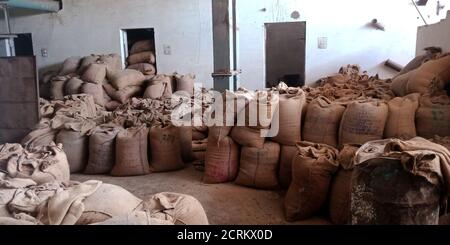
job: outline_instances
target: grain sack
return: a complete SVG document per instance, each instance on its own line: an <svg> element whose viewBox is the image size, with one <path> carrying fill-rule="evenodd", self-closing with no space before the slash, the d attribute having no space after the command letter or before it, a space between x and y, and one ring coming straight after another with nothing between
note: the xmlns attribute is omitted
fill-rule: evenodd
<svg viewBox="0 0 450 245"><path fill-rule="evenodd" d="M436 97L432 98L425 96L420 99L420 106L416 114L416 125L417 133L420 137L427 138L432 138L436 136L442 136L440 137L450 136L450 99L446 96Z"/></svg>
<svg viewBox="0 0 450 245"><path fill-rule="evenodd" d="M185 166L182 159L181 154L180 133L179 128L172 125L167 126L163 126L153 126L150 131L149 136L150 147L151 153L151 170L154 172L164 172L173 171L181 169Z"/></svg>
<svg viewBox="0 0 450 245"><path fill-rule="evenodd" d="M70 130L62 129L58 134L56 138L56 143L60 143L63 145L65 153L66 153L70 168L70 173L79 173L84 170L88 160L89 152L89 137L83 133Z"/></svg>
<svg viewBox="0 0 450 245"><path fill-rule="evenodd" d="M116 96L117 91L111 84L107 83L103 83L102 86L104 90L109 97L111 97L111 98Z"/></svg>
<svg viewBox="0 0 450 245"><path fill-rule="evenodd" d="M78 67L80 66L81 62L81 57L68 57L64 62L58 74L60 76L64 76L77 73Z"/></svg>
<svg viewBox="0 0 450 245"><path fill-rule="evenodd" d="M136 197L126 190L121 187L103 183L95 192L83 201L84 210L76 225L88 225L105 221L111 218L128 214L134 211L141 204L142 200Z"/></svg>
<svg viewBox="0 0 450 245"><path fill-rule="evenodd" d="M370 102L354 102L348 105L341 122L339 137L340 146L347 144L363 144L370 141L381 139L383 138L384 130L388 115L388 106L383 102L372 101Z"/></svg>
<svg viewBox="0 0 450 245"><path fill-rule="evenodd" d="M144 52L138 53L130 55L127 60L129 65L132 65L140 63L146 63L155 64L156 62L156 58L154 52L150 51L146 51Z"/></svg>
<svg viewBox="0 0 450 245"><path fill-rule="evenodd" d="M193 129L192 132L192 139L195 140L203 140L207 138L208 137L207 134L201 133L203 132L198 131L195 129Z"/></svg>
<svg viewBox="0 0 450 245"><path fill-rule="evenodd" d="M306 95L301 89L298 94L294 95L286 94L280 95L279 102L278 113L279 111L279 120L274 120L279 122L279 131L277 136L271 139L274 141L279 143L283 145L294 145L301 141L302 112L304 107L306 103Z"/></svg>
<svg viewBox="0 0 450 245"><path fill-rule="evenodd" d="M241 111L237 115L237 121L239 126L246 126L252 128L261 129L265 129L269 128L278 106L279 101L279 97L275 94L271 92L264 91L260 91L253 95L240 95L235 101L239 100L247 102L247 99L252 99L246 105L244 109L238 108L237 102L235 105L237 110L235 111Z"/></svg>
<svg viewBox="0 0 450 245"><path fill-rule="evenodd" d="M431 83L435 80L442 81L444 86L450 82L450 54L439 59L434 60L427 62L421 66L417 69L413 71L407 85L407 93L419 93L424 94L429 92L431 87ZM442 86L441 90L445 89Z"/></svg>
<svg viewBox="0 0 450 245"><path fill-rule="evenodd" d="M114 92L111 97L114 100L119 102L123 104L127 103L130 99L134 97L139 95L141 92L141 87L139 86L129 86Z"/></svg>
<svg viewBox="0 0 450 245"><path fill-rule="evenodd" d="M206 138L205 140L193 141L192 144L192 149L194 152L201 151L206 151L207 149L208 141Z"/></svg>
<svg viewBox="0 0 450 245"><path fill-rule="evenodd" d="M391 84L391 89L394 93L397 96L402 97L408 94L407 88L408 82L410 78L413 73L411 72L409 72L402 75L398 76L394 78Z"/></svg>
<svg viewBox="0 0 450 245"><path fill-rule="evenodd" d="M141 40L143 41L138 41L132 45L132 47L130 51L130 54L134 54L143 52L148 51L153 51L154 49L154 45L152 41L150 40Z"/></svg>
<svg viewBox="0 0 450 245"><path fill-rule="evenodd" d="M148 145L147 139L148 135L148 129L144 126L139 127L135 127L126 129L119 132L116 138L116 160L115 165L111 173L112 176L130 176L145 175L150 173L149 169L147 149Z"/></svg>
<svg viewBox="0 0 450 245"><path fill-rule="evenodd" d="M352 187L351 182L353 171L354 165L353 160L356 154L360 147L360 145L345 145L342 151L339 153L338 160L340 167L337 173L332 182L330 193L330 200L329 211L331 220L334 224L341 225L345 225L350 223L351 213L350 214L351 202L351 189Z"/></svg>
<svg viewBox="0 0 450 245"><path fill-rule="evenodd" d="M81 90L81 87L83 83L83 81L78 78L74 77L75 78L72 78L65 83L65 95L69 95L80 94Z"/></svg>
<svg viewBox="0 0 450 245"><path fill-rule="evenodd" d="M297 153L297 147L295 146L281 146L280 162L279 177L279 182L281 187L285 189L288 189L291 183L292 179L292 162L294 158L294 157Z"/></svg>
<svg viewBox="0 0 450 245"><path fill-rule="evenodd" d="M35 129L22 139L21 144L24 148L29 150L35 148L43 146L47 146L54 142L58 133L58 130L55 130L50 127L50 120L48 119L42 119L40 123L35 127Z"/></svg>
<svg viewBox="0 0 450 245"><path fill-rule="evenodd" d="M156 73L156 69L154 65L146 63L138 63L140 64L136 64L128 66L127 69L131 69L136 70L143 73L145 75L155 75Z"/></svg>
<svg viewBox="0 0 450 245"><path fill-rule="evenodd" d="M144 83L145 79L144 75L140 72L135 70L126 69L124 70L118 70L114 71L108 70L107 73L107 77L112 86L118 90L120 90L129 86L140 86Z"/></svg>
<svg viewBox="0 0 450 245"><path fill-rule="evenodd" d="M50 83L50 96L51 100L63 100L64 98L64 90L65 84L68 79L67 77L63 76L57 76L52 79Z"/></svg>
<svg viewBox="0 0 450 245"><path fill-rule="evenodd" d="M194 160L193 157L192 152L193 154L192 145L193 138L192 135L192 127L179 127L180 141L181 154L182 158L185 163L188 163Z"/></svg>
<svg viewBox="0 0 450 245"><path fill-rule="evenodd" d="M91 95L93 96L94 100L97 105L104 106L105 104L103 93L104 92L101 84L85 83L81 86L81 93Z"/></svg>
<svg viewBox="0 0 450 245"><path fill-rule="evenodd" d="M120 104L122 103L113 100L111 101L106 103L105 106L106 110L109 111L114 111L123 104Z"/></svg>
<svg viewBox="0 0 450 245"><path fill-rule="evenodd" d="M99 61L100 56L91 54L93 55L84 57L82 60L80 65L78 69L78 74L83 74L88 67L92 64L97 63L98 59Z"/></svg>
<svg viewBox="0 0 450 245"><path fill-rule="evenodd" d="M408 140L413 138L417 136L416 128L415 123L415 118L416 112L419 106L419 100L420 94L411 94L403 98L397 97L388 102L389 112L385 129L385 138L393 138L404 139Z"/></svg>
<svg viewBox="0 0 450 245"><path fill-rule="evenodd" d="M239 173L235 183L240 185L262 189L271 190L279 187L277 175L280 152L280 146L278 143L267 141L263 146L263 148L242 147L240 161Z"/></svg>
<svg viewBox="0 0 450 245"><path fill-rule="evenodd" d="M300 142L298 145L298 151L292 163L292 182L286 196L284 204L287 221L305 220L312 217L322 208L325 203L327 198L332 177L338 169L337 157L338 153L336 149L326 145L309 143L310 142Z"/></svg>
<svg viewBox="0 0 450 245"><path fill-rule="evenodd" d="M338 138L339 128L342 117L345 110L345 107L337 103L333 103L324 97L320 97L308 104L307 115L306 113L305 124L303 130L303 140L316 143L326 144L334 147L338 147Z"/></svg>
<svg viewBox="0 0 450 245"><path fill-rule="evenodd" d="M221 141L229 135L230 135L231 131L232 131L233 127L221 126L223 127L218 126L214 126L209 128L209 133L208 138L212 139L210 140Z"/></svg>
<svg viewBox="0 0 450 245"><path fill-rule="evenodd" d="M192 74L187 74L189 75L177 75L175 76L177 85L176 86L176 91L184 91L188 93L188 94L192 96L194 93L194 87L196 76Z"/></svg>
<svg viewBox="0 0 450 245"><path fill-rule="evenodd" d="M103 125L99 126L92 131L89 140L89 154L88 163L86 168L84 172L86 174L106 174L110 173L115 163L115 139L117 135L123 128L118 127L114 125Z"/></svg>
<svg viewBox="0 0 450 245"><path fill-rule="evenodd" d="M164 94L166 86L167 85L161 82L151 82L151 83L146 89L143 96L144 99L154 99L154 100L162 98Z"/></svg>
<svg viewBox="0 0 450 245"><path fill-rule="evenodd" d="M108 70L121 70L122 68L122 63L121 56L118 54L110 54L108 55L104 55L100 56L99 61L101 63L105 65Z"/></svg>
<svg viewBox="0 0 450 245"><path fill-rule="evenodd" d="M223 137L220 141L212 137L208 137L208 145L206 155L205 165L204 182L212 184L229 182L234 181L237 176L238 171L239 159L239 146L229 137Z"/></svg>
<svg viewBox="0 0 450 245"><path fill-rule="evenodd" d="M171 98L173 90L172 81L172 80L171 76L163 75L157 75L150 81L149 85L154 85L161 84L161 82L164 86L164 91L162 97L165 98ZM158 87L159 89L155 93L159 94L160 88L160 87Z"/></svg>
<svg viewBox="0 0 450 245"><path fill-rule="evenodd" d="M248 127L234 127L231 132L231 138L237 143L242 146L259 148L263 148L266 139L265 138L261 136L261 130L257 129L253 129Z"/></svg>
<svg viewBox="0 0 450 245"><path fill-rule="evenodd" d="M97 84L102 84L102 83L106 77L106 65L102 64L96 64L94 63L89 66L83 74L81 78L84 82L92 83Z"/></svg>

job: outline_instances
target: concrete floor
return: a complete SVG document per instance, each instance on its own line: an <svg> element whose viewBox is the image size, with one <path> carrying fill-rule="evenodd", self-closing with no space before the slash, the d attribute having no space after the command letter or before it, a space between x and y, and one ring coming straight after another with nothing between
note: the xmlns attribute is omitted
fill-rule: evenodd
<svg viewBox="0 0 450 245"><path fill-rule="evenodd" d="M205 208L210 224L217 225L280 225L288 224L311 225L325 225L330 223L326 220L318 218L295 223L289 223L284 219L283 208L284 192L265 191L257 190L239 186L231 183L215 185L205 184L201 181L202 177L202 172L197 171L192 165L181 171L166 173L158 173L145 176L120 178L108 176L100 176L72 175L72 180L81 182L94 179L108 183L118 185L128 190L140 198L145 199L157 193L164 192L173 192L191 195L198 199Z"/></svg>

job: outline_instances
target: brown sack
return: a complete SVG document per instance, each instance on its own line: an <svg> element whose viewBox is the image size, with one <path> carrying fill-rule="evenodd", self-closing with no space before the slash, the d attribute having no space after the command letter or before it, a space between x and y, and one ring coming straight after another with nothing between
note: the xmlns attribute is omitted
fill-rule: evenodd
<svg viewBox="0 0 450 245"><path fill-rule="evenodd" d="M145 75L155 75L156 73L156 69L154 65L146 63L138 63L140 64L136 64L128 66L127 69L131 69L136 70L141 72Z"/></svg>
<svg viewBox="0 0 450 245"><path fill-rule="evenodd" d="M88 164L85 170L84 174L106 174L110 173L114 165L115 161L115 139L118 133L124 129L113 125L102 125L93 130L89 138L89 155Z"/></svg>
<svg viewBox="0 0 450 245"><path fill-rule="evenodd" d="M99 60L100 56L92 54L92 55L84 57L82 60L80 65L78 69L78 74L83 74L90 65L95 63Z"/></svg>
<svg viewBox="0 0 450 245"><path fill-rule="evenodd" d="M156 62L156 58L154 52L150 51L146 51L144 52L138 53L130 55L127 60L129 65L132 65L140 63L146 63L155 64Z"/></svg>
<svg viewBox="0 0 450 245"><path fill-rule="evenodd" d="M154 50L154 46L151 40L141 40L143 41L138 41L132 45L132 47L130 51L130 54L134 54L143 52L148 51L152 51Z"/></svg>
<svg viewBox="0 0 450 245"><path fill-rule="evenodd" d="M79 173L84 170L88 160L89 152L89 137L79 132L64 129L59 132L56 138L56 143L60 143L63 144L64 150L67 156L68 161L70 166L70 173Z"/></svg>
<svg viewBox="0 0 450 245"><path fill-rule="evenodd" d="M164 90L163 93L162 98L171 98L173 90L172 81L172 80L171 76L163 75L157 75L151 80L149 84L150 86L154 85L158 85L156 91L152 92L152 97L159 95L161 87L160 83L161 84L164 86Z"/></svg>
<svg viewBox="0 0 450 245"><path fill-rule="evenodd" d="M288 189L291 183L292 179L292 162L294 158L294 157L297 153L297 147L295 146L281 146L280 162L279 177L280 186L285 189Z"/></svg>
<svg viewBox="0 0 450 245"><path fill-rule="evenodd" d="M22 139L21 144L24 148L28 150L39 147L43 146L47 146L54 142L59 131L51 128L49 119L42 119L40 123L36 126L36 128L25 137Z"/></svg>
<svg viewBox="0 0 450 245"><path fill-rule="evenodd" d="M165 172L178 170L184 168L184 164L181 155L180 133L179 128L172 125L162 127L164 126L153 126L150 131L149 136L150 147L151 153L151 170L154 172Z"/></svg>
<svg viewBox="0 0 450 245"><path fill-rule="evenodd" d="M68 74L73 74L77 73L77 70L79 66L81 63L81 57L68 57L64 62L58 74L58 75L63 76L70 75Z"/></svg>
<svg viewBox="0 0 450 245"><path fill-rule="evenodd" d="M194 87L196 76L192 74L187 74L189 75L177 75L175 76L177 84L176 87L177 91L184 91L188 93L188 94L192 96L194 93Z"/></svg>
<svg viewBox="0 0 450 245"><path fill-rule="evenodd" d="M278 143L267 141L263 146L263 148L243 147L241 150L240 167L238 176L235 182L236 184L263 189L270 190L279 188L277 175L280 152L280 146Z"/></svg>
<svg viewBox="0 0 450 245"><path fill-rule="evenodd" d="M208 136L205 134L201 132L194 129L193 128L192 135L193 140L203 140L207 138Z"/></svg>
<svg viewBox="0 0 450 245"><path fill-rule="evenodd" d="M161 82L157 82L152 84L151 84L147 87L143 96L144 99L160 99L163 97L166 85L167 84L165 84Z"/></svg>
<svg viewBox="0 0 450 245"><path fill-rule="evenodd" d="M118 54L110 54L108 55L104 55L100 56L99 61L101 63L105 64L107 69L110 70L121 70L122 68L122 63L121 56Z"/></svg>
<svg viewBox="0 0 450 245"><path fill-rule="evenodd" d="M116 141L116 163L111 173L112 176L130 176L145 175L150 173L148 161L148 157L147 150L148 144L147 140L148 136L148 129L144 126L139 127L129 128L120 132L117 136Z"/></svg>
<svg viewBox="0 0 450 245"><path fill-rule="evenodd" d="M292 163L292 171L293 177L291 185L288 191L284 202L286 217L288 221L304 220L313 217L322 208L325 203L327 198L332 177L338 169L337 157L338 153L336 149L326 145L316 144L305 142L298 143L298 152Z"/></svg>
<svg viewBox="0 0 450 245"><path fill-rule="evenodd" d="M105 104L103 92L104 94L104 92L103 88L101 84L85 83L81 86L81 93L92 95L96 104L102 106L106 105Z"/></svg>
<svg viewBox="0 0 450 245"><path fill-rule="evenodd" d="M231 135L230 135L235 142L242 146L260 148L260 149L264 147L264 144L266 139L263 137L261 137L261 130L257 129L253 129L248 127L234 127L231 132Z"/></svg>
<svg viewBox="0 0 450 245"><path fill-rule="evenodd" d="M192 152L193 154L192 145L193 138L192 135L192 127L179 127L180 141L181 154L182 158L185 163L189 163L194 160L193 157Z"/></svg>
<svg viewBox="0 0 450 245"><path fill-rule="evenodd" d="M123 104L121 104L121 103L113 100L108 102L105 105L105 107L107 111L114 111Z"/></svg>
<svg viewBox="0 0 450 245"><path fill-rule="evenodd" d="M64 90L65 84L68 79L67 77L63 76L59 76L53 78L50 83L50 96L51 100L63 100L64 98Z"/></svg>
<svg viewBox="0 0 450 245"><path fill-rule="evenodd" d="M141 88L140 86L129 86L114 92L111 97L114 100L119 102L123 104L127 103L131 98L136 96L140 94L142 89Z"/></svg>
<svg viewBox="0 0 450 245"><path fill-rule="evenodd" d="M347 144L363 144L370 141L382 139L383 138L384 130L388 115L388 106L383 102L371 101L373 102L355 102L348 105L341 122L339 137L340 146Z"/></svg>
<svg viewBox="0 0 450 245"><path fill-rule="evenodd" d="M432 98L425 96L420 99L420 106L416 114L416 124L417 134L421 137L429 139L438 136L444 137L446 136L450 136L450 99L446 96Z"/></svg>
<svg viewBox="0 0 450 245"><path fill-rule="evenodd" d="M106 76L106 65L102 64L91 64L86 70L83 74L81 78L84 82L99 84L100 84L105 80Z"/></svg>
<svg viewBox="0 0 450 245"><path fill-rule="evenodd" d="M316 143L326 144L334 147L338 147L338 138L339 128L342 117L345 110L345 107L336 103L333 103L327 99L323 97L319 97L308 105L307 114L306 113L305 124L303 130L303 140Z"/></svg>
<svg viewBox="0 0 450 245"><path fill-rule="evenodd" d="M204 182L211 184L224 183L234 181L237 176L238 171L239 159L239 146L229 137L224 137L219 142L216 138L208 137L208 145L206 155L205 165Z"/></svg>
<svg viewBox="0 0 450 245"><path fill-rule="evenodd" d="M433 60L425 63L417 69L413 71L407 85L407 93L419 93L424 94L429 92L431 87L431 83L435 80L441 81L445 84L450 82L450 54L439 59Z"/></svg>
<svg viewBox="0 0 450 245"><path fill-rule="evenodd" d="M391 85L391 89L394 93L396 95L400 97L406 96L408 92L407 89L408 82L412 74L412 72L408 72L408 73L403 74L394 78Z"/></svg>
<svg viewBox="0 0 450 245"><path fill-rule="evenodd" d="M216 141L221 141L228 136L229 136L233 128L232 127L224 126L214 126L209 128L209 133L208 138L209 138Z"/></svg>
<svg viewBox="0 0 450 245"><path fill-rule="evenodd" d="M386 125L385 132L385 138L395 138L408 140L413 138L417 136L416 128L415 123L415 118L416 112L419 106L419 100L420 94L411 94L407 96L402 98L398 97L388 102L389 114Z"/></svg>
<svg viewBox="0 0 450 245"><path fill-rule="evenodd" d="M306 95L301 89L298 94L294 95L284 94L280 95L279 108L278 106L279 118L279 132L277 136L271 139L274 141L279 143L283 145L294 145L301 141L302 112L304 107L306 103Z"/></svg>
<svg viewBox="0 0 450 245"><path fill-rule="evenodd" d="M129 86L142 86L145 80L146 80L144 75L140 72L135 70L127 69L123 70L119 70L115 71L108 70L107 73L107 77L112 86L118 90L120 90Z"/></svg>
<svg viewBox="0 0 450 245"><path fill-rule="evenodd" d="M65 83L65 95L69 95L80 94L81 92L81 87L83 83L84 82L80 79L75 77L73 78L72 78Z"/></svg>

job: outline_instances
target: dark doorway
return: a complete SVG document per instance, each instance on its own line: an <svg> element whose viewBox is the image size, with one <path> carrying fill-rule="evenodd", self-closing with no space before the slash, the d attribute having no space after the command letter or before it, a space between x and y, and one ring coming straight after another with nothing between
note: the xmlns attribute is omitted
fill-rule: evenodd
<svg viewBox="0 0 450 245"><path fill-rule="evenodd" d="M122 57L124 57L124 62L129 55L131 49L136 42L146 40L150 40L152 44L153 50L152 50L155 54L156 57L155 36L155 32L153 28L143 28L139 29L126 29L122 30L121 38L122 44ZM157 64L155 64L155 69L157 66Z"/></svg>
<svg viewBox="0 0 450 245"><path fill-rule="evenodd" d="M32 38L32 34L30 33L27 33L23 34L16 34L17 36L18 37L14 39L15 53L16 56L34 56L33 43Z"/></svg>
<svg viewBox="0 0 450 245"><path fill-rule="evenodd" d="M265 23L266 35L265 39L266 43L266 85L268 88L276 86L282 81L293 87L299 87L304 86L305 82L306 35L306 22L284 22L282 23Z"/></svg>

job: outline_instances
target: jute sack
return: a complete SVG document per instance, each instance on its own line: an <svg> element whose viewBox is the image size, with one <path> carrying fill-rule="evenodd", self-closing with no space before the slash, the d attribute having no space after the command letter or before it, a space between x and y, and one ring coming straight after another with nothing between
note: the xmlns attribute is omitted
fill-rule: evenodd
<svg viewBox="0 0 450 245"><path fill-rule="evenodd" d="M408 82L407 87L407 93L419 93L424 94L430 92L430 86L433 80L437 80L441 81L445 84L450 82L450 54L439 59L433 60L425 63L417 69L413 71Z"/></svg>
<svg viewBox="0 0 450 245"><path fill-rule="evenodd" d="M107 55L104 55L100 56L99 61L101 63L107 66L105 67L110 70L120 70L122 69L122 65L121 56L118 54L111 54Z"/></svg>
<svg viewBox="0 0 450 245"><path fill-rule="evenodd" d="M103 88L101 84L85 83L81 86L81 93L92 95L96 104L102 106L106 105L105 104L103 92L104 94L104 92Z"/></svg>
<svg viewBox="0 0 450 245"><path fill-rule="evenodd" d="M425 96L420 99L420 106L416 114L416 124L417 134L421 137L429 139L435 136L442 136L440 137L450 136L450 99L446 96L436 97L432 98Z"/></svg>
<svg viewBox="0 0 450 245"><path fill-rule="evenodd" d="M58 74L60 76L64 76L77 73L78 67L80 66L81 62L81 57L68 57L64 62Z"/></svg>
<svg viewBox="0 0 450 245"><path fill-rule="evenodd" d="M194 128L193 128L192 132L192 136L193 140L203 140L207 138L208 137L207 134L204 133L199 131Z"/></svg>
<svg viewBox="0 0 450 245"><path fill-rule="evenodd" d="M116 163L111 173L112 176L130 176L145 175L150 173L149 167L147 150L148 144L147 140L148 136L148 129L145 126L130 128L120 131L116 138Z"/></svg>
<svg viewBox="0 0 450 245"><path fill-rule="evenodd" d="M145 75L155 75L156 73L156 69L154 65L146 63L138 63L140 64L136 64L128 66L127 69L131 69L136 70L141 72Z"/></svg>
<svg viewBox="0 0 450 245"><path fill-rule="evenodd" d="M370 141L382 139L383 138L384 130L388 115L388 106L383 102L372 101L370 102L354 102L348 105L341 122L339 137L340 146L347 144L363 144Z"/></svg>
<svg viewBox="0 0 450 245"><path fill-rule="evenodd" d="M122 103L113 100L111 101L106 103L105 106L106 110L109 111L114 111L123 104L120 104Z"/></svg>
<svg viewBox="0 0 450 245"><path fill-rule="evenodd" d="M101 84L104 80L106 77L106 65L102 64L98 64L94 63L89 66L83 74L81 78L84 82L99 84Z"/></svg>
<svg viewBox="0 0 450 245"><path fill-rule="evenodd" d="M237 143L242 146L260 148L260 149L264 147L264 144L266 139L265 138L261 136L261 130L257 129L253 129L248 127L233 127L230 137Z"/></svg>
<svg viewBox="0 0 450 245"><path fill-rule="evenodd" d="M127 69L123 70L118 70L114 71L110 70L107 71L107 78L109 82L110 80L111 85L118 90L120 90L129 86L142 86L145 80L145 76L140 72L135 70Z"/></svg>
<svg viewBox="0 0 450 245"><path fill-rule="evenodd" d="M136 210L136 209L143 201L121 187L103 183L95 192L83 201L84 210L76 225L88 225L105 221L111 218L126 215Z"/></svg>
<svg viewBox="0 0 450 245"><path fill-rule="evenodd" d="M159 99L163 98L164 93L166 88L166 84L162 82L158 81L154 81L150 83L150 84L146 89L143 96L144 99Z"/></svg>
<svg viewBox="0 0 450 245"><path fill-rule="evenodd" d="M292 171L293 177L291 185L287 193L284 204L287 221L305 220L312 217L323 207L326 202L332 177L338 169L337 157L338 153L336 149L326 145L316 144L301 141L298 145L298 151L292 163Z"/></svg>
<svg viewBox="0 0 450 245"><path fill-rule="evenodd" d="M149 85L154 85L161 84L164 85L164 91L162 97L163 98L171 98L173 90L172 82L172 78L171 76L163 75L157 75L150 81ZM161 86L162 85L159 85L158 88L157 92L153 92L159 94Z"/></svg>
<svg viewBox="0 0 450 245"><path fill-rule="evenodd" d="M222 126L214 126L209 128L209 132L208 137L209 139L217 141L221 141L228 136L229 136L233 128L234 127Z"/></svg>
<svg viewBox="0 0 450 245"><path fill-rule="evenodd" d="M154 52L150 51L146 51L144 52L138 53L130 55L127 60L129 65L132 65L140 63L144 63L155 64L156 62L156 58Z"/></svg>
<svg viewBox="0 0 450 245"><path fill-rule="evenodd" d="M194 93L194 87L196 76L192 74L189 74L185 75L177 75L175 76L177 85L176 86L177 91L184 91L188 93L188 94L192 96Z"/></svg>
<svg viewBox="0 0 450 245"><path fill-rule="evenodd" d="M78 74L83 74L90 65L95 63L99 60L100 56L92 54L92 55L84 57L83 58L80 65L78 69Z"/></svg>
<svg viewBox="0 0 450 245"><path fill-rule="evenodd" d="M64 98L64 90L65 84L68 79L68 77L64 76L57 76L52 79L50 83L50 99L53 100L63 100Z"/></svg>
<svg viewBox="0 0 450 245"><path fill-rule="evenodd" d="M239 173L235 183L240 185L262 189L270 190L279 188L277 173L280 154L280 146L278 143L267 141L263 146L263 148L243 147L242 146L241 153Z"/></svg>
<svg viewBox="0 0 450 245"><path fill-rule="evenodd" d="M89 138L89 157L87 166L84 172L86 174L109 174L114 166L115 160L115 139L117 135L123 128L113 125L101 125L94 129Z"/></svg>
<svg viewBox="0 0 450 245"><path fill-rule="evenodd" d="M152 51L154 50L154 46L152 42L149 40L141 40L143 41L139 41L133 44L131 50L130 49L130 54L134 54L143 52L148 51Z"/></svg>
<svg viewBox="0 0 450 245"><path fill-rule="evenodd" d="M294 145L301 141L302 112L304 107L306 103L306 94L301 90L299 90L299 93L294 95L286 94L280 95L278 111L279 113L279 120L274 120L279 122L279 131L277 136L271 139L274 141L279 143L283 145Z"/></svg>
<svg viewBox="0 0 450 245"><path fill-rule="evenodd" d="M179 128L172 125L165 126L159 125L152 127L149 134L149 138L151 154L151 170L154 172L164 172L173 171L181 169L185 167L181 155L180 133Z"/></svg>
<svg viewBox="0 0 450 245"><path fill-rule="evenodd" d="M338 138L339 128L342 117L345 110L345 107L337 103L333 103L324 97L320 97L308 104L307 115L306 113L305 124L303 130L303 139L306 141L325 144L335 147L339 146L338 145Z"/></svg>
<svg viewBox="0 0 450 245"><path fill-rule="evenodd" d="M61 143L63 146L69 163L70 169L70 173L79 173L84 170L88 160L89 152L89 137L81 132L78 132L70 130L62 129L58 134L56 138L56 143Z"/></svg>
<svg viewBox="0 0 450 245"><path fill-rule="evenodd" d="M388 102L389 114L386 125L384 134L386 138L395 138L408 140L413 138L417 136L415 121L416 112L419 106L419 100L420 94L411 94L402 98L399 97L395 98Z"/></svg>
<svg viewBox="0 0 450 245"><path fill-rule="evenodd" d="M281 146L280 163L279 176L279 180L280 186L284 189L288 189L291 183L292 179L292 162L294 158L294 157L297 153L297 147L295 146Z"/></svg>
<svg viewBox="0 0 450 245"><path fill-rule="evenodd" d="M21 144L24 148L29 150L35 148L43 146L47 146L54 142L59 131L55 130L50 127L50 119L42 119L40 123L34 128L35 129L22 139Z"/></svg>
<svg viewBox="0 0 450 245"><path fill-rule="evenodd" d="M339 225L345 225L350 223L351 213L350 214L351 202L351 187L352 189L351 181L354 167L353 160L356 154L360 147L360 145L345 145L342 151L339 153L338 160L340 167L337 173L332 182L331 189L330 188L329 209L330 217L333 223Z"/></svg>
<svg viewBox="0 0 450 245"><path fill-rule="evenodd" d="M192 144L192 149L194 152L201 151L206 151L207 149L208 141L207 139L205 140L193 141Z"/></svg>
<svg viewBox="0 0 450 245"><path fill-rule="evenodd" d="M119 90L118 90L113 93L112 94L111 98L114 100L119 102L123 104L127 103L130 99L140 94L142 90L140 86L129 86Z"/></svg>
<svg viewBox="0 0 450 245"><path fill-rule="evenodd" d="M400 97L402 97L408 94L407 88L408 82L410 78L413 73L412 72L408 72L408 73L403 74L394 78L391 84L391 89L394 93L396 95Z"/></svg>
<svg viewBox="0 0 450 245"><path fill-rule="evenodd" d="M238 171L239 159L239 147L229 136L223 137L220 141L210 136L208 139L208 145L206 155L205 165L204 182L212 184L220 183L224 183L234 181L237 176Z"/></svg>
<svg viewBox="0 0 450 245"><path fill-rule="evenodd" d="M80 94L81 90L81 87L83 83L84 82L80 79L75 77L73 78L72 78L65 83L65 95L69 95Z"/></svg>
<svg viewBox="0 0 450 245"><path fill-rule="evenodd" d="M237 115L237 121L239 124L239 126L246 126L252 128L261 129L265 129L270 128L270 126L278 108L279 102L279 97L270 91L259 91L253 95L236 94L237 98L233 99L236 111L241 111ZM250 100L243 109L238 106L237 101L247 102L247 98Z"/></svg>
<svg viewBox="0 0 450 245"><path fill-rule="evenodd" d="M194 160L193 157L192 143L193 139L192 134L192 127L179 127L180 141L181 154L182 158L185 163L188 163Z"/></svg>

